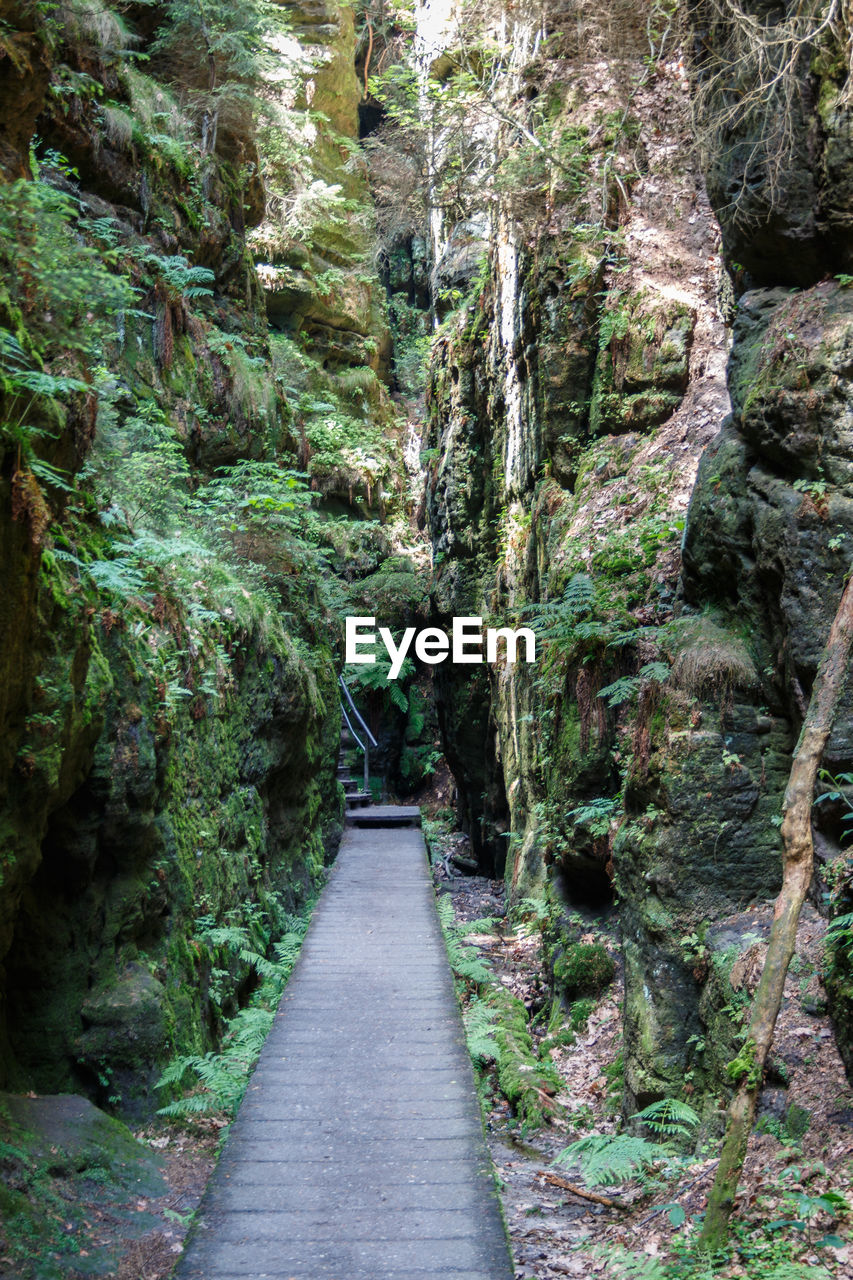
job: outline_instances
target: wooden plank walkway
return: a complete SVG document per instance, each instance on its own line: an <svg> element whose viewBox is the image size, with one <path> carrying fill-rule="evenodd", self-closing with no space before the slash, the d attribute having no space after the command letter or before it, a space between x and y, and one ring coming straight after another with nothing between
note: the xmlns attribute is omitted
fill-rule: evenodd
<svg viewBox="0 0 853 1280"><path fill-rule="evenodd" d="M259 1062L175 1274L176 1280L479 1280L510 1280L513 1274L460 1016L437 918L422 833L414 828L356 828L348 829Z"/></svg>

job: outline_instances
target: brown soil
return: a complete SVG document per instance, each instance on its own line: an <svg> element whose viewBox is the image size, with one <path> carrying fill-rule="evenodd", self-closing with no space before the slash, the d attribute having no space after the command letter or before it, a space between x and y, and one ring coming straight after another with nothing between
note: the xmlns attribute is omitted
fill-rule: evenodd
<svg viewBox="0 0 853 1280"><path fill-rule="evenodd" d="M191 1130L183 1132L172 1126L155 1125L137 1134L138 1138L161 1152L166 1161L165 1176L170 1191L161 1201L148 1201L148 1211L161 1219L162 1224L129 1245L115 1274L116 1280L162 1280L169 1275L182 1249L192 1216L196 1209L216 1162L217 1150L224 1126L222 1121L198 1122Z"/></svg>

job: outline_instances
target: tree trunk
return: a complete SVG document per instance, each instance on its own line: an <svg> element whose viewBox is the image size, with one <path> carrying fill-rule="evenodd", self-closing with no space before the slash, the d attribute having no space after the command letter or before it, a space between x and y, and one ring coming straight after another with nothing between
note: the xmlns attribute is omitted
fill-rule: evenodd
<svg viewBox="0 0 853 1280"><path fill-rule="evenodd" d="M853 577L846 584L821 659L785 793L783 831L783 884L776 902L765 962L754 1000L745 1045L735 1062L740 1078L730 1106L720 1161L710 1196L699 1244L711 1250L723 1246L728 1236L728 1226L754 1120L757 1097L782 998L786 974L794 951L799 915L811 881L813 866L813 847L811 821L815 781L843 688L853 640Z"/></svg>

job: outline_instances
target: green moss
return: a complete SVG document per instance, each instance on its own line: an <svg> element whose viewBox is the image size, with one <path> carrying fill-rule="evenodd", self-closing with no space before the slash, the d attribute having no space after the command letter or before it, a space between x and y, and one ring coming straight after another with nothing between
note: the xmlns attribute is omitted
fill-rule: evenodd
<svg viewBox="0 0 853 1280"><path fill-rule="evenodd" d="M493 988L486 999L497 1012L494 1036L496 1047L497 1078L500 1091L510 1103L516 1116L526 1129L539 1127L550 1110L543 1101L560 1087L560 1082L553 1068L543 1062L537 1057L529 1030L527 1012L522 1002L503 989Z"/></svg>
<svg viewBox="0 0 853 1280"><path fill-rule="evenodd" d="M557 959L554 965L554 978L562 994L569 1000L585 995L597 995L609 985L615 975L615 963L607 950L600 943L573 943Z"/></svg>
<svg viewBox="0 0 853 1280"><path fill-rule="evenodd" d="M161 1173L162 1159L135 1139L126 1127L79 1097L23 1098L0 1094L0 1229L5 1261L13 1261L14 1274L40 1280L62 1280L70 1274L79 1274L76 1261L85 1257L86 1274L114 1275L121 1245L117 1242L101 1245L93 1239L91 1221L106 1218L121 1220L124 1242L139 1238L155 1225L155 1219L140 1210L140 1197L160 1197L166 1189Z"/></svg>

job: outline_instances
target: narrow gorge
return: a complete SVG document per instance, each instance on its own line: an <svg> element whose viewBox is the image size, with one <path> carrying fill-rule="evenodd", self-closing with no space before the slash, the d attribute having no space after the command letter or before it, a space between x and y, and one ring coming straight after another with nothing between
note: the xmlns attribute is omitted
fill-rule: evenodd
<svg viewBox="0 0 853 1280"><path fill-rule="evenodd" d="M733 1089L750 1068L747 1026L783 874L782 800L853 552L853 18L840 0L772 4L749 0L540 0L527 8L501 0L0 0L0 563L0 1274L10 1280L169 1276L221 1135L238 1105L347 823L342 776L363 770L341 711L341 675L372 739L365 800L419 806L518 1277L850 1276L853 1094L853 679L843 689L811 804L815 865L772 1053L758 1078L758 1120L726 1250L711 1256L696 1246ZM536 660L438 661L412 642L396 676L380 642L373 662L347 662L346 619L391 632L452 631L455 618L536 635Z"/></svg>

